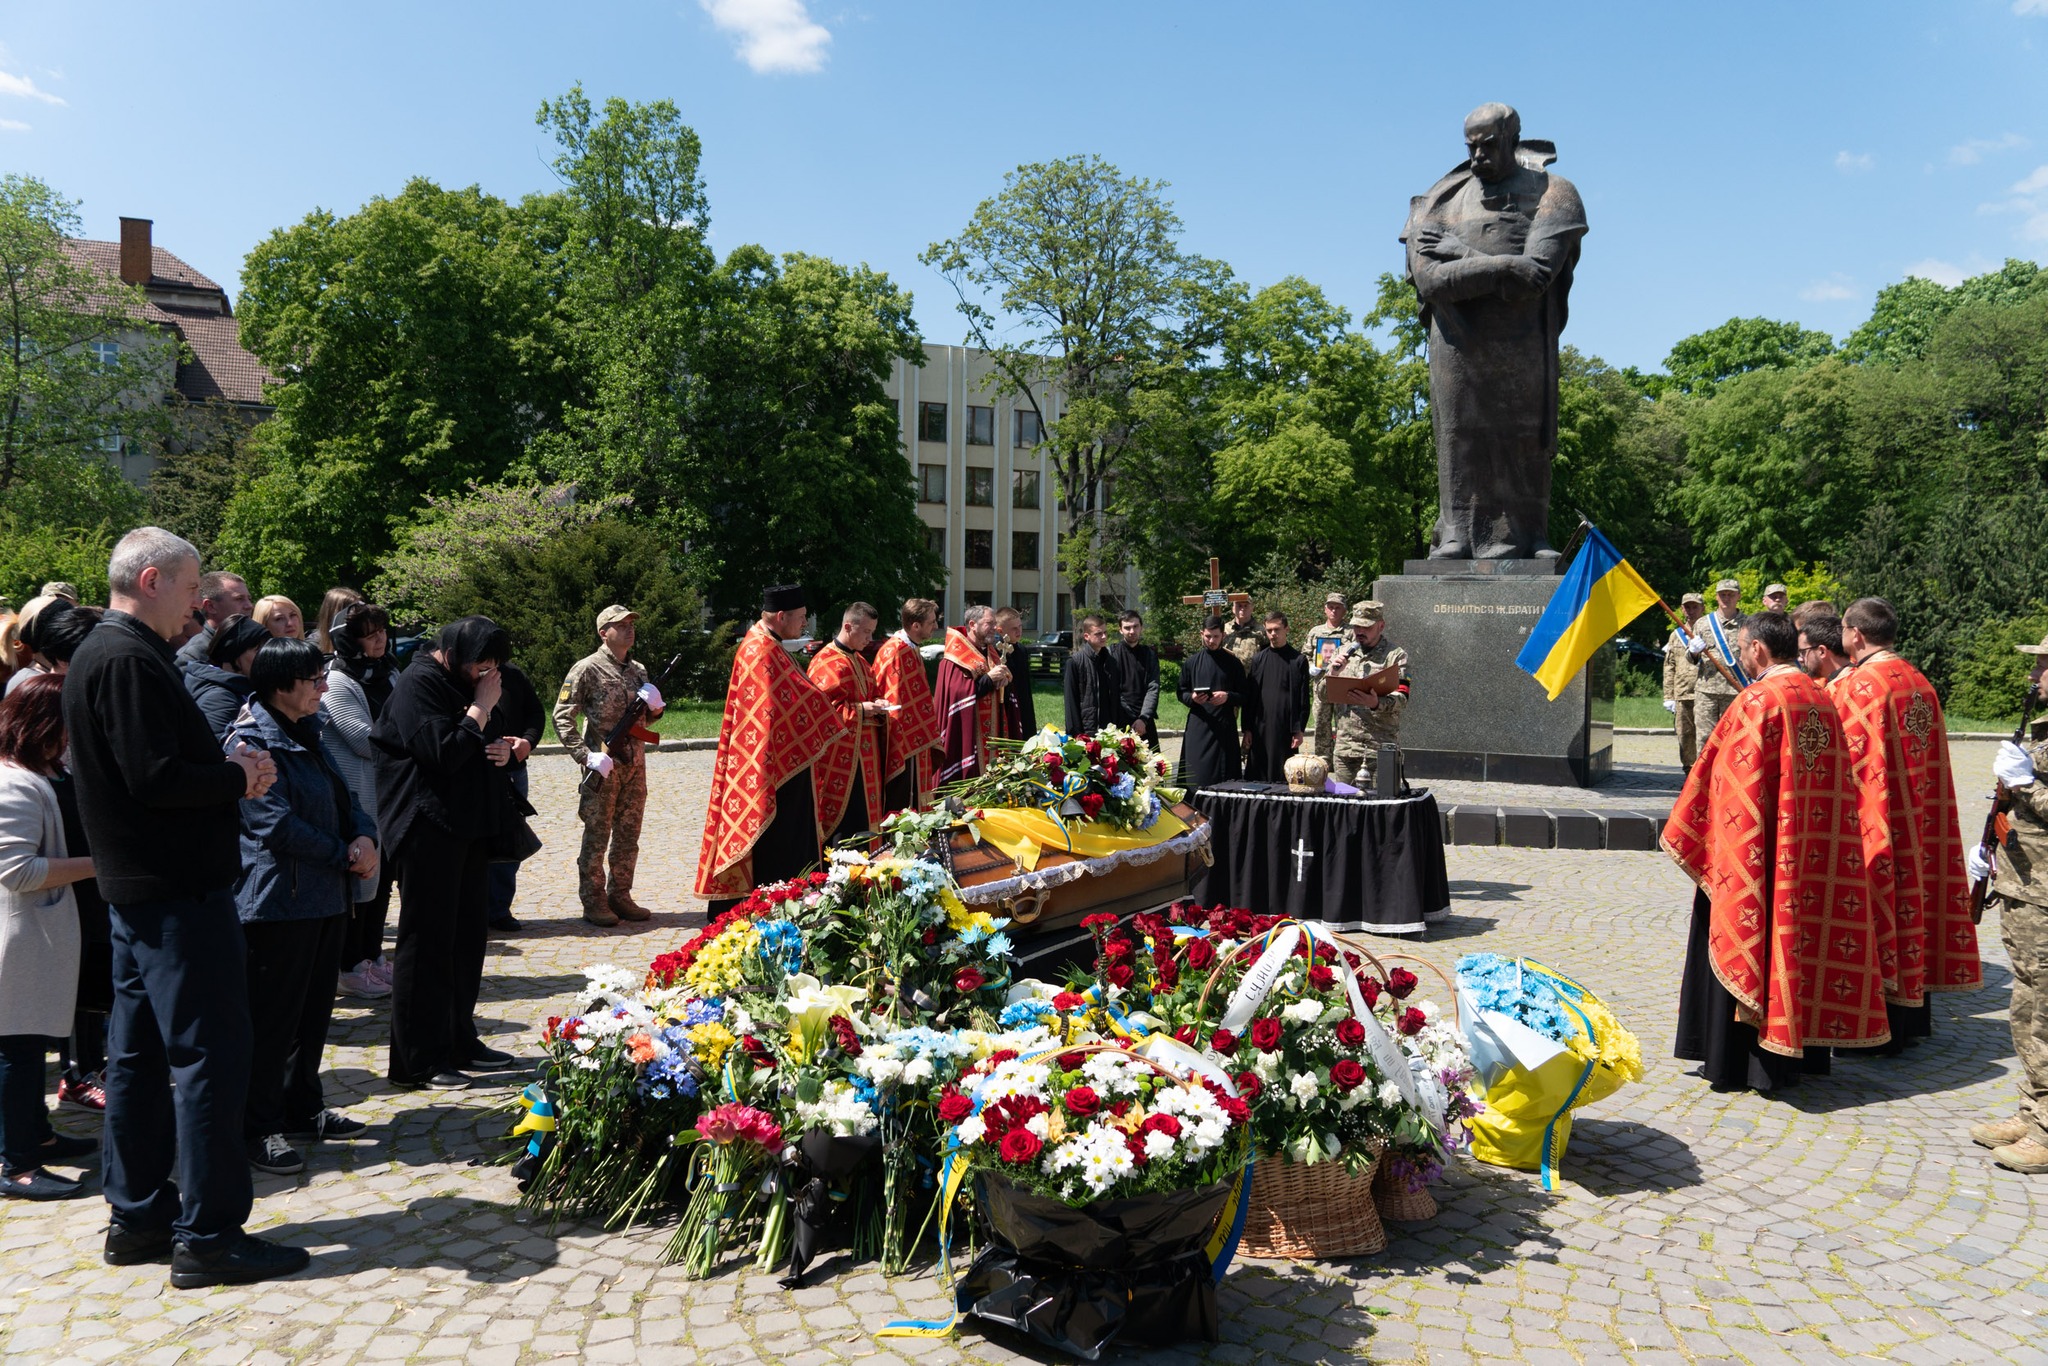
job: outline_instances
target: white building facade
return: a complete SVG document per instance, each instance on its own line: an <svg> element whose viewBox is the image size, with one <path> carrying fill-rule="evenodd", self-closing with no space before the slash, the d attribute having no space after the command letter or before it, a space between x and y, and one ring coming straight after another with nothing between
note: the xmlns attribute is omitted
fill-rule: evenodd
<svg viewBox="0 0 2048 1366"><path fill-rule="evenodd" d="M998 394L989 382L995 370L984 353L972 348L926 344L923 368L895 360L887 390L898 406L903 445L916 483L919 509L931 546L948 571L941 606L944 622L957 623L970 605L1014 606L1022 613L1026 637L1071 628L1074 606L1058 565L1059 490L1053 464L1042 452L1036 414L1028 402ZM1135 603L1134 576L1127 572L1106 582L1091 582L1091 596L1108 607ZM1038 394L1046 421L1058 419L1061 395L1054 389Z"/></svg>

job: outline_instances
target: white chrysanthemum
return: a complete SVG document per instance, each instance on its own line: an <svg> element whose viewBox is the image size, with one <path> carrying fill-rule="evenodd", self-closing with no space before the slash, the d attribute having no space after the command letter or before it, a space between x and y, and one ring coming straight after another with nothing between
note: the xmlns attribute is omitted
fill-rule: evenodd
<svg viewBox="0 0 2048 1366"><path fill-rule="evenodd" d="M965 1147L979 1142L986 1136L986 1122L978 1115L970 1115L959 1123L955 1131L959 1141Z"/></svg>
<svg viewBox="0 0 2048 1366"><path fill-rule="evenodd" d="M1317 1000L1306 998L1291 1003L1283 1009L1282 1014L1285 1018L1304 1024L1312 1024L1319 1020L1323 1012L1323 1007Z"/></svg>
<svg viewBox="0 0 2048 1366"><path fill-rule="evenodd" d="M1296 1108L1303 1108L1317 1097L1320 1085L1319 1079L1314 1071L1295 1073L1289 1080L1288 1088Z"/></svg>
<svg viewBox="0 0 2048 1366"><path fill-rule="evenodd" d="M1393 1081L1389 1080L1381 1083L1378 1089L1378 1100L1381 1105L1390 1108L1402 1105L1405 1099L1400 1087Z"/></svg>
<svg viewBox="0 0 2048 1366"><path fill-rule="evenodd" d="M1162 1132L1156 1131L1147 1132L1143 1141L1148 1159L1155 1161L1165 1159L1171 1155L1175 1146L1175 1139Z"/></svg>
<svg viewBox="0 0 2048 1366"><path fill-rule="evenodd" d="M1252 1070L1264 1081L1270 1083L1278 1078L1281 1068L1281 1060L1278 1052L1256 1052L1252 1062Z"/></svg>
<svg viewBox="0 0 2048 1366"><path fill-rule="evenodd" d="M1035 1135L1042 1141L1048 1137L1050 1122L1050 1112L1039 1112L1028 1119L1025 1124L1025 1128Z"/></svg>
<svg viewBox="0 0 2048 1366"><path fill-rule="evenodd" d="M918 1056L903 1066L902 1081L909 1085L922 1085L930 1082L935 1074L934 1066L929 1059Z"/></svg>
<svg viewBox="0 0 2048 1366"><path fill-rule="evenodd" d="M601 964L585 968L585 975L592 994L614 997L624 997L636 994L645 979L645 972L630 972L614 964Z"/></svg>

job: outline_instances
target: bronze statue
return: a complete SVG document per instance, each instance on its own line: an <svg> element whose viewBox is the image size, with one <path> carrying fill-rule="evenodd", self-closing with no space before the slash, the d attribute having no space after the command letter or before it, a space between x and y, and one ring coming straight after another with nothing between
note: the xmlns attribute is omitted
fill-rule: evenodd
<svg viewBox="0 0 2048 1366"><path fill-rule="evenodd" d="M1520 139L1520 116L1506 104L1490 103L1477 108L1464 122L1468 159L1413 201L1402 237L1429 338L1431 405L1439 467L1440 509L1429 555L1433 559L1556 558L1547 536L1552 461L1556 452L1559 368L1558 337L1566 323L1568 296L1587 223L1580 197L1570 182L1546 171L1556 154L1552 143Z"/></svg>

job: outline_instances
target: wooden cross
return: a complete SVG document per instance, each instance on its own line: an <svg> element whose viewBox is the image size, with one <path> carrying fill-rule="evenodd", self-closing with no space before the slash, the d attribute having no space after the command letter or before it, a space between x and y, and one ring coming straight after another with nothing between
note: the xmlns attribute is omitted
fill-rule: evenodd
<svg viewBox="0 0 2048 1366"><path fill-rule="evenodd" d="M1181 600L1184 604L1217 610L1236 602L1250 602L1250 594L1235 592L1227 593L1222 589L1219 558L1212 556L1209 561L1210 588L1200 595L1184 596Z"/></svg>

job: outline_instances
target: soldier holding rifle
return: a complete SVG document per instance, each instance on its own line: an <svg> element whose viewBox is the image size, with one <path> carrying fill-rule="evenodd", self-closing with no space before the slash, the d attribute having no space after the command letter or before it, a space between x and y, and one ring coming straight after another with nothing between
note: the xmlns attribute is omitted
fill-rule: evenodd
<svg viewBox="0 0 2048 1366"><path fill-rule="evenodd" d="M647 791L643 746L657 737L637 722L659 718L666 704L641 663L627 657L635 641L637 614L616 603L601 610L595 621L601 647L572 666L561 687L553 713L555 732L576 762L587 770L578 810L585 829L578 861L579 895L585 921L601 927L615 926L622 920L645 921L650 913L631 898Z"/></svg>

